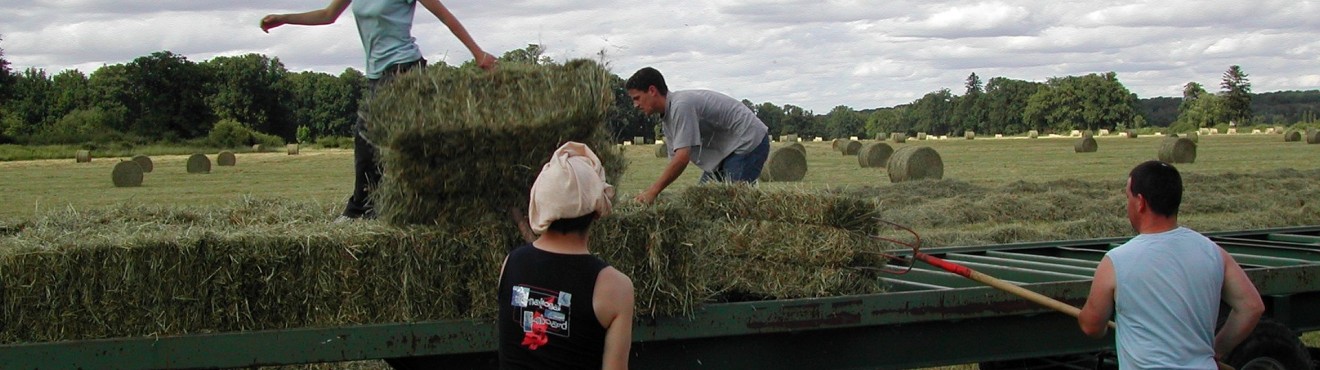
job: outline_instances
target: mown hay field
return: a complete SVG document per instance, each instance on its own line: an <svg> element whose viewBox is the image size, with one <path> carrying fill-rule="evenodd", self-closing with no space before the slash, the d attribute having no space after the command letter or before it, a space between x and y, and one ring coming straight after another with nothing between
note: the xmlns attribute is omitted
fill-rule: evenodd
<svg viewBox="0 0 1320 370"><path fill-rule="evenodd" d="M236 167L215 167L209 174L186 174L186 156L153 156L156 170L146 176L141 187L114 188L110 176L113 165L123 158L94 158L91 163L76 163L71 159L0 162L0 185L6 192L0 205L0 219L26 219L52 209L100 207L123 203L150 205L210 205L227 203L245 194L337 205L345 200L352 185L352 151L340 149L323 150L305 149L297 157L279 153L242 153ZM887 142L896 149L915 145L930 146L938 151L945 164L944 178L981 186L994 186L1020 181L1039 183L1063 180L1100 181L1122 181L1132 166L1144 160L1156 159L1163 137L1148 136L1132 139L1111 135L1097 138L1100 147L1097 153L1073 153L1074 138L1014 138L975 140L910 140L906 143ZM1309 145L1302 142L1283 142L1281 135L1208 135L1201 138L1196 163L1178 165L1183 172L1211 175L1229 172L1248 173L1288 168L1303 171L1320 169L1320 145ZM808 170L802 182L761 184L768 188L816 188L891 187L884 168L860 168L855 158L831 149L827 142L806 142ZM621 198L630 197L652 183L666 161L655 157L652 145L623 147L630 166L617 187ZM663 196L696 183L700 171L691 165Z"/></svg>

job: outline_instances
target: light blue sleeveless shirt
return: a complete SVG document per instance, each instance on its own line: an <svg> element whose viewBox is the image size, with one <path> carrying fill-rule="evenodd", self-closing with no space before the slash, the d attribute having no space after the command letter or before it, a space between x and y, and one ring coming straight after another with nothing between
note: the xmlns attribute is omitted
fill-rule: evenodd
<svg viewBox="0 0 1320 370"><path fill-rule="evenodd" d="M1115 295L1117 353L1121 369L1216 369L1213 342L1224 276L1223 260L1219 247L1203 235L1183 226L1166 232L1154 234L1141 234L1107 253L1115 269L1116 286Z"/></svg>
<svg viewBox="0 0 1320 370"><path fill-rule="evenodd" d="M388 66L395 64L415 61L422 58L422 54L410 32L414 18L415 0L354 0L351 6L366 56L365 76L370 79L379 79Z"/></svg>

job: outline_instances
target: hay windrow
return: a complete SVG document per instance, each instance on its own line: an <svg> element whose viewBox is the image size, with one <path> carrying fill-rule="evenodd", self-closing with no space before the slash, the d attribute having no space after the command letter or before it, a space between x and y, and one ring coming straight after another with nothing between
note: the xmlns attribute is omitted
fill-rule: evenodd
<svg viewBox="0 0 1320 370"><path fill-rule="evenodd" d="M1194 163L1196 158L1196 143L1187 138L1168 138L1162 141L1161 146L1158 151L1158 160L1168 163Z"/></svg>
<svg viewBox="0 0 1320 370"><path fill-rule="evenodd" d="M91 156L90 150L78 150L75 154L75 163L87 163L91 162L92 157Z"/></svg>
<svg viewBox="0 0 1320 370"><path fill-rule="evenodd" d="M143 173L150 173L153 171L154 167L152 160L146 155L139 154L132 157L132 161L136 162L142 169Z"/></svg>
<svg viewBox="0 0 1320 370"><path fill-rule="evenodd" d="M186 168L187 173L194 174L203 174L211 172L211 162L209 158L203 154L198 153L190 156L187 161Z"/></svg>
<svg viewBox="0 0 1320 370"><path fill-rule="evenodd" d="M600 157L610 182L617 183L627 164L603 124L614 102L608 71L593 61L577 60L558 66L509 64L489 73L481 70L437 67L402 75L376 92L365 113L371 125L368 137L381 148L382 181L373 193L381 219L394 224L436 224L465 218L458 210L487 210L495 212L511 207L526 207L527 190L552 152L567 140L585 143Z"/></svg>
<svg viewBox="0 0 1320 370"><path fill-rule="evenodd" d="M875 142L867 144L861 148L857 156L860 167L865 168L878 168L887 166L888 159L893 153L894 149L886 143Z"/></svg>
<svg viewBox="0 0 1320 370"><path fill-rule="evenodd" d="M930 179L937 180L943 178L943 163L941 157L933 148L921 146L900 148L891 155L886 166L889 178L894 183L917 180Z"/></svg>
<svg viewBox="0 0 1320 370"><path fill-rule="evenodd" d="M142 174L145 172L137 161L130 160L120 162L115 165L112 171L112 182L115 187L136 187L142 185L144 175Z"/></svg>
<svg viewBox="0 0 1320 370"><path fill-rule="evenodd" d="M766 161L759 180L763 181L780 182L785 182L800 181L804 178L807 171L807 163L804 151L799 150L787 147L782 147L772 150Z"/></svg>
<svg viewBox="0 0 1320 370"><path fill-rule="evenodd" d="M236 166L236 157L234 153L230 151L222 151L218 153L216 161L219 166Z"/></svg>
<svg viewBox="0 0 1320 370"><path fill-rule="evenodd" d="M1094 138L1089 136L1085 136L1078 140L1075 144L1075 153L1092 153L1098 151L1098 144Z"/></svg>

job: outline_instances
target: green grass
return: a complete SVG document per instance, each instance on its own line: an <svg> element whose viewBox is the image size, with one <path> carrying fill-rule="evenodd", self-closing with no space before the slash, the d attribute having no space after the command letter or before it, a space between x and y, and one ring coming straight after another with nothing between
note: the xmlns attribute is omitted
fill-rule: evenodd
<svg viewBox="0 0 1320 370"><path fill-rule="evenodd" d="M157 144L138 146L123 144L99 144L91 148L93 158L132 157L132 155L143 154L151 156L164 155L184 155L194 153L208 153L217 152L221 149L206 146L186 145L169 145ZM9 144L2 144L0 148L0 162L51 159L73 159L77 150L90 149L83 145L50 145L28 146ZM233 151L250 151L249 147L238 149L226 149Z"/></svg>
<svg viewBox="0 0 1320 370"><path fill-rule="evenodd" d="M301 155L291 156L282 153L239 153L237 167L214 167L211 174L189 175L184 171L185 155L156 155L145 147L133 152L151 154L157 170L146 175L142 188L113 188L109 176L114 163L129 156L129 152L114 156L94 154L92 163L76 164L71 157L74 147L62 159L0 162L0 184L6 191L6 202L0 202L0 219L29 218L49 209L99 207L125 202L168 205L208 205L228 202L249 195L326 203L342 203L352 187L352 151L348 149L303 149ZM984 186L998 186L1016 181L1043 182L1071 179L1087 181L1122 181L1131 167L1145 160L1154 159L1161 139L1150 135L1134 139L1107 136L1098 138L1100 148L1097 153L1080 154L1072 152L1075 138L911 140L894 146L926 145L939 150L945 165L945 177ZM1229 172L1247 173L1285 168L1304 170L1320 169L1320 145L1283 142L1280 135L1202 135L1196 163L1177 165L1184 173L1217 174ZM891 186L884 168L860 168L854 156L845 156L830 149L829 141L806 143L809 169L802 183L762 183L767 188L854 188ZM656 179L667 159L654 157L653 146L625 146L630 170L616 186L621 200L626 202ZM660 199L695 183L701 170L691 165ZM14 149L0 145L0 152ZM203 151L214 158L215 150ZM163 154L172 149L160 148Z"/></svg>

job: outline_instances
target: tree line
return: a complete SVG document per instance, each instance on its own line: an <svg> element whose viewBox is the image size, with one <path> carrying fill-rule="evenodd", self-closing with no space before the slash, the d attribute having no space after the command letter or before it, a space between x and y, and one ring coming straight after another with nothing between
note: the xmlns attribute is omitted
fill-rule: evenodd
<svg viewBox="0 0 1320 370"><path fill-rule="evenodd" d="M0 48L0 143L41 144L188 142L209 140L210 144L243 145L270 135L291 142L308 142L324 137L348 137L367 81L363 73L350 67L336 75L320 72L290 72L278 59L258 54L216 57L199 63L168 51L156 52L122 64L105 65L88 74L72 69L52 75L36 67L14 72ZM1114 72L1050 78L1045 83L996 77L985 83L974 72L966 78L961 96L944 89L929 93L912 102L892 107L860 110L840 105L821 115L792 104L742 102L769 126L772 134L830 138L856 136L871 137L881 133L899 132L959 135L966 131L988 134L1016 135L1032 129L1044 133L1086 129L1120 130L1153 126L1187 130L1232 122L1242 124L1276 124L1312 120L1320 105L1320 91L1251 94L1247 74L1234 65L1223 76L1220 93L1211 93L1198 83L1188 83L1181 98L1140 99L1125 88ZM621 76L613 75L615 105L606 124L621 141L644 136L649 142L659 136L657 121L633 109ZM501 63L554 64L539 44L503 53ZM215 136L222 128L225 134L248 130L253 136ZM442 62L430 68L474 68L470 63L451 67Z"/></svg>

